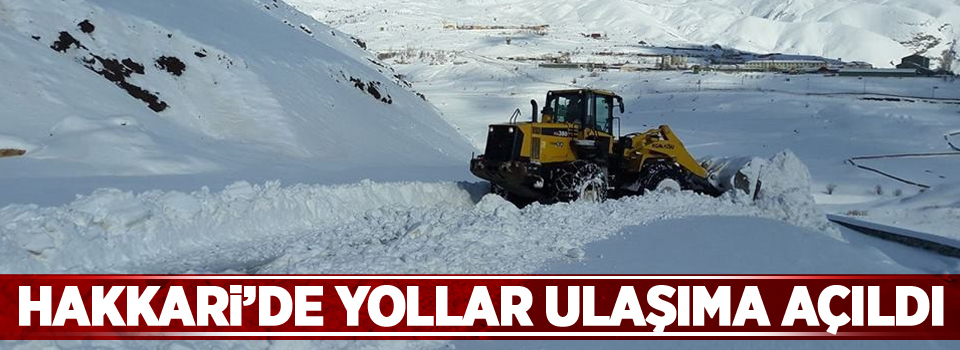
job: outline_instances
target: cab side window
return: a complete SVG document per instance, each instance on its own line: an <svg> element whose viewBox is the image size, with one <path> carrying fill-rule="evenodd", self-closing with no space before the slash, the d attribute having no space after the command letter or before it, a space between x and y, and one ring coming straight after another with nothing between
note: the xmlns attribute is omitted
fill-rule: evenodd
<svg viewBox="0 0 960 350"><path fill-rule="evenodd" d="M609 132L610 121L613 116L613 98L609 96L596 95L594 99L595 103L595 123L591 123L591 125L596 125L596 130L607 132Z"/></svg>

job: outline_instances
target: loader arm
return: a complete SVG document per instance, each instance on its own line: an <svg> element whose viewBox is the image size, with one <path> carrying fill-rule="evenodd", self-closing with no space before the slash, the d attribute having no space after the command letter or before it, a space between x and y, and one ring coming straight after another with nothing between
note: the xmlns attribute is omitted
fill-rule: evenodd
<svg viewBox="0 0 960 350"><path fill-rule="evenodd" d="M698 177L705 178L709 175L707 172L688 151L678 137L668 125L661 125L659 128L663 140L654 144L670 145L672 147L666 148L658 148L654 146L654 150L664 150L668 152L663 152L676 160L678 164L685 168Z"/></svg>
<svg viewBox="0 0 960 350"><path fill-rule="evenodd" d="M657 129L653 129L644 133L639 137L634 137L638 142L633 143L633 149L628 150L627 154L634 154L628 158L639 159L638 163L632 163L634 168L638 170L651 159L659 159L668 158L677 162L680 166L696 176L702 178L706 178L708 173L687 150L680 139L676 135L669 126L663 125Z"/></svg>

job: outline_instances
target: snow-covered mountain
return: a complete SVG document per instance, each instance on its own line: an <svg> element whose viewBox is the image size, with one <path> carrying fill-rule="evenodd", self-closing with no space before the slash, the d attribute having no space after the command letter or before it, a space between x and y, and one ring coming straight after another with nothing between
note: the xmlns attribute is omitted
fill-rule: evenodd
<svg viewBox="0 0 960 350"><path fill-rule="evenodd" d="M452 164L471 154L472 148L422 99L348 35L330 28L276 0L139 1L109 0L26 1L0 0L0 98L0 149L26 150L25 156L3 159L1 176L24 178L64 176L119 176L198 173L291 165L318 171L370 167L373 159L379 167Z"/></svg>
<svg viewBox="0 0 960 350"><path fill-rule="evenodd" d="M684 44L707 45L715 44L755 52L815 55L848 61L866 61L881 67L893 66L902 57L917 52L938 61L960 34L960 1L954 0L598 0L572 1L534 0L489 0L467 1L430 0L392 0L372 2L317 0L287 0L292 4L322 21L367 40L377 50L398 49L479 50L484 53L494 53L489 44L503 42L502 36L514 36L514 50L499 44L501 53L529 53L544 54L558 51L597 50L642 43L667 46ZM475 36L454 30L443 30L445 25L476 25L490 27L505 27L549 25L545 31L522 34L491 31ZM583 36L594 33L603 35L603 44Z"/></svg>

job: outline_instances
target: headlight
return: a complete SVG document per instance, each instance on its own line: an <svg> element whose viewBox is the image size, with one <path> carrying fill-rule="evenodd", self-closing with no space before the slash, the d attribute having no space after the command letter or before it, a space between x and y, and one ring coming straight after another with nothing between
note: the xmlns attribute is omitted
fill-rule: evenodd
<svg viewBox="0 0 960 350"><path fill-rule="evenodd" d="M494 128L493 127L489 127L489 132L492 133L494 132Z"/></svg>
<svg viewBox="0 0 960 350"><path fill-rule="evenodd" d="M513 127L509 127L511 128L508 128L508 133L512 133L514 132L514 128Z"/></svg>

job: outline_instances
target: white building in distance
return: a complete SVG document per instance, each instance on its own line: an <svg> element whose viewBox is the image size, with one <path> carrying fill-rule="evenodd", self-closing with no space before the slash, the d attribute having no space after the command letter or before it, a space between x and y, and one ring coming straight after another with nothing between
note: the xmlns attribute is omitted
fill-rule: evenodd
<svg viewBox="0 0 960 350"><path fill-rule="evenodd" d="M744 63L744 68L748 70L767 71L790 71L815 70L829 66L827 62L823 60L752 60Z"/></svg>

